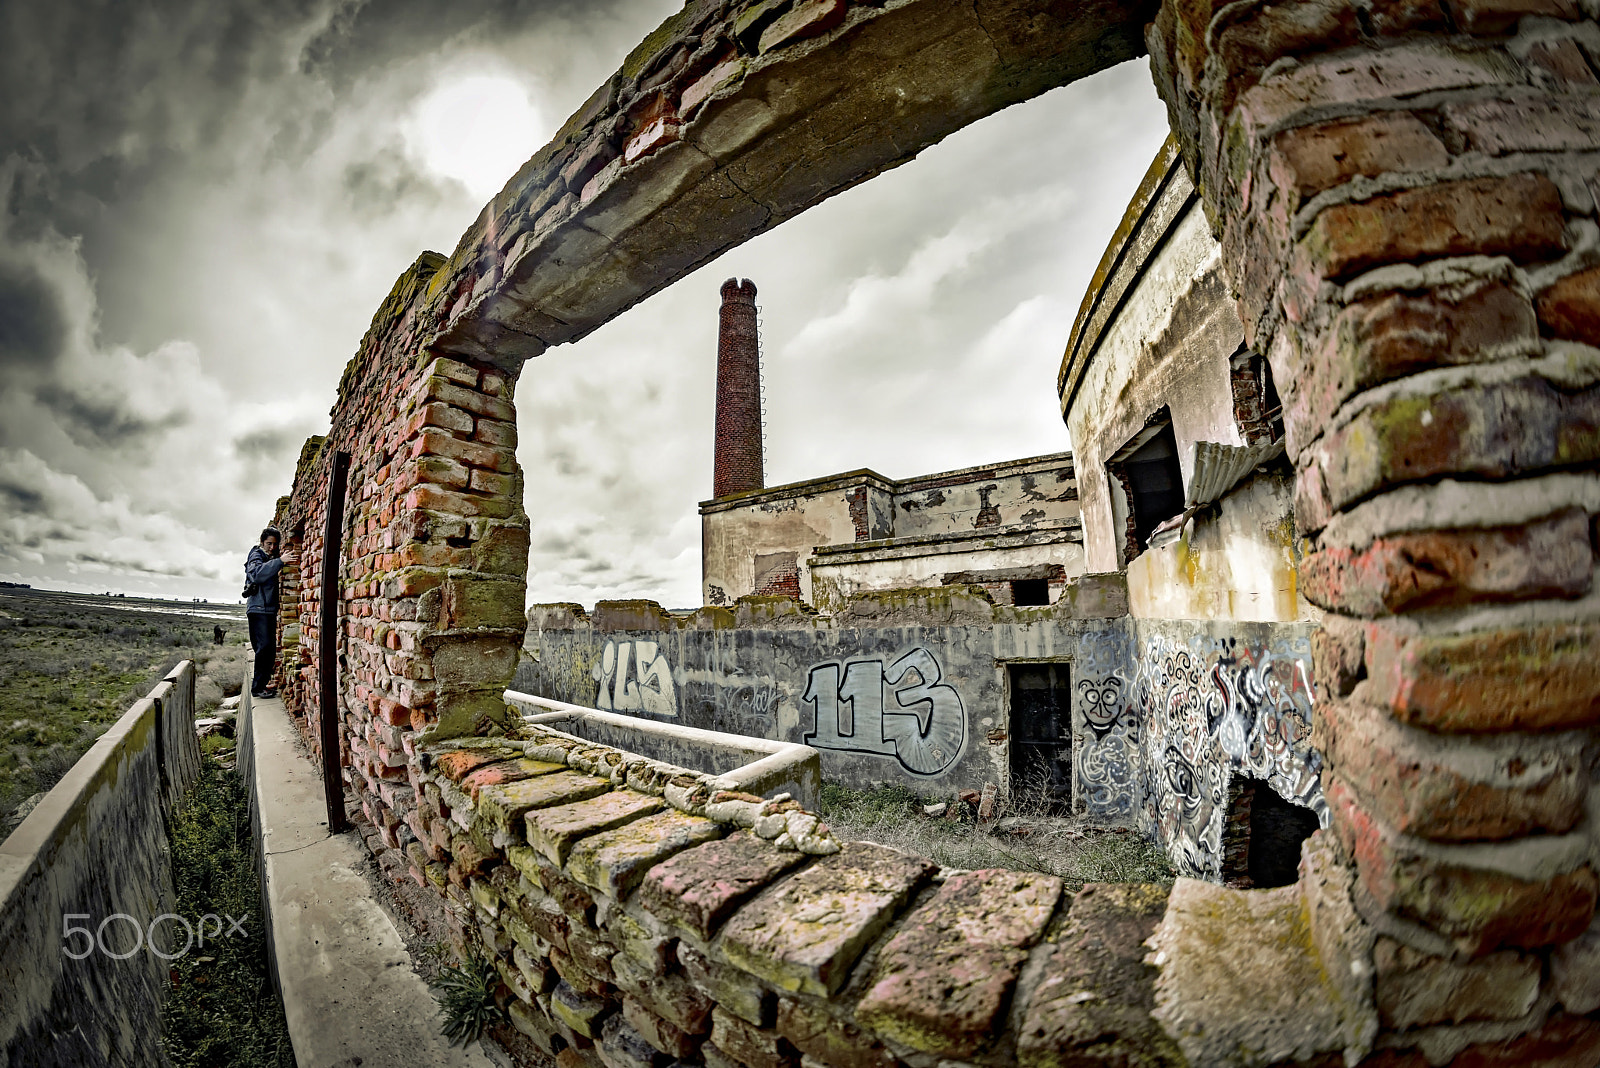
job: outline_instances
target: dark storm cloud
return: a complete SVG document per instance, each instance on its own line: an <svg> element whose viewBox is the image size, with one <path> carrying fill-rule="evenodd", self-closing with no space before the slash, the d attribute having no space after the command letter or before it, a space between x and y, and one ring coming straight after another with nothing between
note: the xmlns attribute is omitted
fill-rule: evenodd
<svg viewBox="0 0 1600 1068"><path fill-rule="evenodd" d="M0 480L0 500L5 502L9 510L28 515L41 515L47 512L46 496L38 490L10 480Z"/></svg>
<svg viewBox="0 0 1600 1068"><path fill-rule="evenodd" d="M134 412L114 400L90 398L58 383L41 387L35 395L40 402L59 417L60 425L76 440L83 444L120 448L136 445L154 435L184 424L188 418L187 413L177 412L154 418Z"/></svg>
<svg viewBox="0 0 1600 1068"><path fill-rule="evenodd" d="M49 364L61 353L68 327L57 293L52 285L27 265L0 261L0 369L6 371Z"/></svg>
<svg viewBox="0 0 1600 1068"><path fill-rule="evenodd" d="M252 431L235 438L233 444L237 454L249 460L268 460L287 455L293 450L297 450L308 435L304 427L269 427Z"/></svg>

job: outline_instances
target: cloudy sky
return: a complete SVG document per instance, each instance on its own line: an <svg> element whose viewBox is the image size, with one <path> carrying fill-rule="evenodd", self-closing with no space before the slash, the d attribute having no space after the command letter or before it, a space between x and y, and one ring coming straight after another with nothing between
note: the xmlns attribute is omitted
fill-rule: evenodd
<svg viewBox="0 0 1600 1068"><path fill-rule="evenodd" d="M324 431L340 373L394 279L424 248L449 252L487 199L676 4L668 0L0 0L0 579L62 589L236 600L243 556L288 483L303 438ZM1166 120L1142 60L1000 113L713 263L578 343L553 350L525 368L517 397L532 538L530 600L647 596L677 607L699 603L698 501L710 494L717 286L730 275L754 278L761 290L770 485L866 466L896 478L1067 448L1053 380L1084 287L1135 185L1165 136Z"/></svg>

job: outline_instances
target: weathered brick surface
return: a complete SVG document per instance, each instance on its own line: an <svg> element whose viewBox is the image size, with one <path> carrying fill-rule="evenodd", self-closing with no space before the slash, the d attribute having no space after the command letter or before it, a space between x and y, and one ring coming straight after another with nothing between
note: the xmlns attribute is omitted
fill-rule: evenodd
<svg viewBox="0 0 1600 1068"><path fill-rule="evenodd" d="M750 1068L798 1068L799 1053L777 1032L754 1026L742 1019L719 1008L713 1012L713 1026L711 1041L718 1049Z"/></svg>
<svg viewBox="0 0 1600 1068"><path fill-rule="evenodd" d="M700 1038L686 1032L652 1012L636 997L624 997L622 1004L622 1016L646 1042L662 1053L677 1059L692 1058L700 1045Z"/></svg>
<svg viewBox="0 0 1600 1068"><path fill-rule="evenodd" d="M1322 607L1356 616L1374 616L1436 606L1491 601L1580 596L1590 590L1595 560L1589 545L1589 517L1580 509L1568 509L1545 520L1482 530L1465 529L1408 533L1380 539L1359 551L1331 547L1309 555L1301 564L1299 581L1307 598Z"/></svg>
<svg viewBox="0 0 1600 1068"><path fill-rule="evenodd" d="M731 962L790 991L827 996L842 986L865 946L884 929L913 892L934 871L931 863L868 843L850 843L840 853L765 891L733 917L724 928L721 945Z"/></svg>
<svg viewBox="0 0 1600 1068"><path fill-rule="evenodd" d="M1558 729L1591 725L1600 720L1600 659L1593 654L1600 645L1600 624L1555 624L1454 635L1410 634L1383 624L1369 624L1365 638L1365 660L1371 696L1404 722L1436 731L1461 732Z"/></svg>
<svg viewBox="0 0 1600 1068"><path fill-rule="evenodd" d="M1153 985L1155 969L1146 964L1146 942L1164 912L1168 893L1160 887L1143 884L1091 884L1076 894L1041 981L1026 1004L1017 1041L1018 1062L1025 1068L1075 1068L1080 1065L1138 1064L1155 1066L1183 1064L1182 1055L1150 1015L1155 1006Z"/></svg>
<svg viewBox="0 0 1600 1068"><path fill-rule="evenodd" d="M1447 163L1450 155L1436 135L1417 117L1407 112L1386 112L1361 118L1287 130L1272 140L1270 166L1278 187L1292 191L1303 201L1358 176L1370 177L1393 171L1405 172L1427 170ZM1356 21L1353 6L1345 9L1350 24Z"/></svg>
<svg viewBox="0 0 1600 1068"><path fill-rule="evenodd" d="M1309 339L1303 354L1282 378L1295 384L1285 406L1285 423L1293 441L1314 440L1331 413L1362 391L1431 367L1485 362L1532 350L1540 331L1532 303L1502 271L1468 282L1411 292L1393 292L1348 304L1334 315L1330 324Z"/></svg>
<svg viewBox="0 0 1600 1068"><path fill-rule="evenodd" d="M1383 712L1355 699L1322 701L1313 730L1313 744L1355 789L1378 817L1398 832L1439 841L1495 840L1536 833L1563 833L1573 828L1582 817L1589 786L1581 740L1574 736L1517 735L1499 741L1486 753L1473 740L1436 735L1398 725Z"/></svg>
<svg viewBox="0 0 1600 1068"><path fill-rule="evenodd" d="M1061 893L1061 881L1054 877L1002 871L982 871L952 876L928 903L907 919L905 926L880 952L869 988L857 1006L857 1017L881 1034L928 1053L967 1059L991 1041L1022 963L1052 917Z"/></svg>
<svg viewBox="0 0 1600 1068"><path fill-rule="evenodd" d="M674 811L665 811L581 840L572 849L567 866L574 877L585 884L618 899L629 896L654 865L685 849L720 836L724 829L713 821Z"/></svg>
<svg viewBox="0 0 1600 1068"><path fill-rule="evenodd" d="M528 844L555 866L560 867L566 863L568 853L575 842L586 836L620 826L659 810L664 805L660 799L627 791L620 791L533 810L526 817Z"/></svg>
<svg viewBox="0 0 1600 1068"><path fill-rule="evenodd" d="M1421 953L1385 937L1376 941L1374 953L1376 1004L1384 1025L1397 1030L1439 1023L1461 1023L1473 1020L1514 1020L1529 1013L1539 992L1543 964L1537 956L1510 951L1494 953L1474 961L1462 963Z"/></svg>
<svg viewBox="0 0 1600 1068"><path fill-rule="evenodd" d="M1502 947L1538 949L1571 941L1587 928L1594 913L1600 880L1588 865L1541 879L1524 879L1499 871L1456 864L1418 849L1374 820L1348 786L1336 779L1326 784L1334 827L1346 852L1355 858L1359 880L1378 907L1423 924L1452 940L1463 953L1478 956Z"/></svg>
<svg viewBox="0 0 1600 1068"><path fill-rule="evenodd" d="M804 862L804 855L783 852L751 833L739 832L718 841L691 848L654 868L645 879L640 891L641 904L654 915L690 930L703 939L708 939L737 907L778 876Z"/></svg>
<svg viewBox="0 0 1600 1068"><path fill-rule="evenodd" d="M849 1021L830 1014L818 1004L788 997L778 1000L775 1025L778 1033L809 1060L839 1068L895 1068L900 1062L870 1032L864 1031Z"/></svg>

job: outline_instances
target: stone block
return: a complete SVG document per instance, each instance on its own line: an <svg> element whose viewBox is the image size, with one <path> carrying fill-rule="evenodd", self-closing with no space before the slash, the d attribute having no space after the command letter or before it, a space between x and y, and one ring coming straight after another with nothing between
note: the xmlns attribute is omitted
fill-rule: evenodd
<svg viewBox="0 0 1600 1068"><path fill-rule="evenodd" d="M501 748L450 750L434 754L432 758L434 768L454 782L459 782L475 769L483 766L500 762L520 755L519 749L509 747Z"/></svg>
<svg viewBox="0 0 1600 1068"><path fill-rule="evenodd" d="M1376 266L1449 256L1504 255L1522 263L1556 258L1563 253L1565 219L1559 189L1541 173L1448 182L1379 196L1366 201L1332 206L1319 214L1303 241L1310 259L1325 279L1342 280Z"/></svg>
<svg viewBox="0 0 1600 1068"><path fill-rule="evenodd" d="M592 1040L599 1037L605 1018L613 1012L616 1006L608 999L581 994L563 981L557 985L551 996L551 1011L576 1033Z"/></svg>
<svg viewBox="0 0 1600 1068"><path fill-rule="evenodd" d="M1489 362L1513 352L1532 352L1540 330L1532 302L1514 282L1507 268L1486 277L1418 291L1390 292L1354 302L1339 310L1329 325L1305 338L1305 355L1291 367L1296 389L1286 400L1284 414L1291 441L1313 441L1331 413L1360 392L1431 367Z"/></svg>
<svg viewBox="0 0 1600 1068"><path fill-rule="evenodd" d="M1028 949L1036 944L1054 913L1061 894L1061 881L1054 876L991 870L954 875L907 922L879 953L871 985L857 1006L856 1018L882 1035L929 1054L968 1060L991 1044Z"/></svg>
<svg viewBox="0 0 1600 1068"><path fill-rule="evenodd" d="M1560 1004L1569 1012L1580 1015L1591 1014L1600 1009L1600 916L1596 916L1583 935L1556 948L1550 959L1551 992Z"/></svg>
<svg viewBox="0 0 1600 1068"><path fill-rule="evenodd" d="M475 811L474 825L482 825L490 835L508 837L513 841L522 840L522 824L530 811L595 796L611 789L607 780L563 770L549 774L500 785L483 787L480 791Z"/></svg>
<svg viewBox="0 0 1600 1068"><path fill-rule="evenodd" d="M1296 488L1296 521L1303 531L1321 530L1335 512L1387 487L1461 473L1495 479L1600 460L1600 388L1566 390L1532 374L1484 385L1446 386L1431 394L1407 394L1376 401L1303 453Z"/></svg>
<svg viewBox="0 0 1600 1068"><path fill-rule="evenodd" d="M1317 952L1300 888L1294 885L1268 890L1238 890L1180 877L1175 883L1162 918L1148 942L1156 968L1154 1017L1190 1064L1240 1064L1239 1051L1250 1051L1249 1064L1308 1061L1319 1055L1344 1051L1360 1055L1372 1041L1373 1033L1357 1006L1345 1002Z"/></svg>
<svg viewBox="0 0 1600 1068"><path fill-rule="evenodd" d="M473 417L468 413L452 407L444 403L426 403L413 415L407 425L405 435L408 439L416 436L422 431L430 427L462 435L472 435L474 428Z"/></svg>
<svg viewBox="0 0 1600 1068"><path fill-rule="evenodd" d="M1570 734L1513 734L1470 737L1444 736L1402 725L1361 701L1333 699L1320 702L1311 743L1386 823L1401 833L1438 841L1496 840L1536 833L1565 833L1581 819L1588 786L1582 739Z"/></svg>
<svg viewBox="0 0 1600 1068"><path fill-rule="evenodd" d="M451 686L486 686L507 687L517 671L517 658L522 650L516 641L509 638L451 638L434 648L434 678L440 688Z"/></svg>
<svg viewBox="0 0 1600 1068"><path fill-rule="evenodd" d="M1301 588L1308 600L1326 609L1359 616L1378 616L1423 608L1479 602L1582 596L1590 587L1594 566L1586 513L1576 507L1536 522L1495 528L1423 531L1382 537L1361 550L1326 548L1308 555L1299 568Z"/></svg>
<svg viewBox="0 0 1600 1068"><path fill-rule="evenodd" d="M1444 166L1451 157L1440 140L1418 119L1408 112L1384 112L1359 118L1297 128L1280 133L1272 141L1268 157L1268 171L1279 188L1291 193L1301 202L1356 177L1372 177L1388 172L1420 171Z"/></svg>
<svg viewBox="0 0 1600 1068"><path fill-rule="evenodd" d="M701 1038L686 1032L652 1012L645 1004L635 997L624 997L622 1004L622 1015L644 1040L657 1050L669 1056L680 1060L693 1058L700 1046Z"/></svg>
<svg viewBox="0 0 1600 1068"><path fill-rule="evenodd" d="M783 997L777 1004L776 1031L803 1055L803 1062L835 1068L897 1068L900 1061L869 1032L863 1030L847 1020L829 1013L823 1003Z"/></svg>
<svg viewBox="0 0 1600 1068"><path fill-rule="evenodd" d="M578 993L586 997L605 998L612 992L612 985L603 977L595 975L579 965L571 955L559 949L552 949L549 956L551 964L564 983Z"/></svg>
<svg viewBox="0 0 1600 1068"><path fill-rule="evenodd" d="M522 612L527 583L522 578L490 578L452 573L441 586L440 625L451 629L480 628L507 629L521 631L526 625Z"/></svg>
<svg viewBox="0 0 1600 1068"><path fill-rule="evenodd" d="M515 503L508 498L495 498L474 496L424 483L409 489L404 500L404 506L409 509L424 509L456 516L473 517L507 518L516 510Z"/></svg>
<svg viewBox="0 0 1600 1068"><path fill-rule="evenodd" d="M739 906L778 876L802 864L807 859L800 854L780 850L752 834L741 831L722 839L691 848L661 863L647 874L639 890L641 905L653 915L690 931L706 941Z"/></svg>
<svg viewBox="0 0 1600 1068"><path fill-rule="evenodd" d="M713 1002L683 971L646 968L625 954L619 954L612 962L616 985L661 1018L686 1034L703 1035L709 1032Z"/></svg>
<svg viewBox="0 0 1600 1068"><path fill-rule="evenodd" d="M512 783L541 775L551 774L565 770L565 766L521 757L481 766L460 779L462 788L475 802L483 787Z"/></svg>
<svg viewBox="0 0 1600 1068"><path fill-rule="evenodd" d="M1442 1023L1461 1023L1473 1020L1515 1020L1527 1015L1538 995L1543 966L1537 956L1507 951L1493 953L1474 961L1461 963L1425 954L1381 936L1374 945L1375 1000L1384 1027L1396 1030Z"/></svg>
<svg viewBox="0 0 1600 1068"><path fill-rule="evenodd" d="M777 1032L755 1026L720 1008L713 1011L713 1026L711 1041L716 1047L749 1068L798 1068L799 1054Z"/></svg>
<svg viewBox="0 0 1600 1068"><path fill-rule="evenodd" d="M1075 896L1040 983L1026 1003L1017 1037L1017 1062L1024 1068L1078 1068L1089 1065L1181 1065L1181 1054L1149 1015L1154 1008L1154 969L1145 963L1145 943L1163 914L1168 896L1163 888L1146 884L1090 884Z"/></svg>
<svg viewBox="0 0 1600 1068"><path fill-rule="evenodd" d="M490 446L508 449L515 449L517 442L516 422L479 418L472 433L472 440Z"/></svg>
<svg viewBox="0 0 1600 1068"><path fill-rule="evenodd" d="M553 1058L559 1051L552 1037L555 1033L555 1029L538 1009L520 1000L513 1000L508 1007L508 1014L512 1024L518 1031L532 1040L545 1055Z"/></svg>
<svg viewBox="0 0 1600 1068"><path fill-rule="evenodd" d="M1565 276L1551 285L1538 295L1536 305L1539 323L1551 336L1589 343L1600 337L1600 266ZM1600 114L1595 119L1600 124Z"/></svg>
<svg viewBox="0 0 1600 1068"><path fill-rule="evenodd" d="M1371 698L1403 722L1440 733L1572 729L1600 723L1600 658L1593 654L1600 645L1600 624L1585 623L1533 625L1459 634L1419 634L1377 622L1367 627L1365 659Z"/></svg>
<svg viewBox="0 0 1600 1068"><path fill-rule="evenodd" d="M723 928L722 949L732 963L789 991L828 996L842 987L861 952L889 923L899 909L936 869L930 862L870 843L855 842L779 885L767 889L737 913Z"/></svg>
<svg viewBox="0 0 1600 1068"><path fill-rule="evenodd" d="M607 1068L663 1068L668 1062L668 1056L654 1047L620 1014L612 1014L603 1023L597 1049Z"/></svg>
<svg viewBox="0 0 1600 1068"><path fill-rule="evenodd" d="M612 960L617 952L616 947L591 928L579 921L569 925L567 952L575 964L587 974L606 983L614 983Z"/></svg>
<svg viewBox="0 0 1600 1068"><path fill-rule="evenodd" d="M1451 1062L1452 1068L1591 1068L1600 1062L1600 1022L1588 1018L1558 1013L1552 1015L1537 1029L1521 1036L1497 1042L1475 1044L1458 1054Z"/></svg>
<svg viewBox="0 0 1600 1068"><path fill-rule="evenodd" d="M633 821L658 810L663 806L660 799L628 791L606 793L595 791L600 796L591 796L568 803L544 807L527 816L527 837L530 846L556 866L564 865L573 844L580 838Z"/></svg>
<svg viewBox="0 0 1600 1068"><path fill-rule="evenodd" d="M418 387L418 394L427 401L447 404L454 408L487 418L505 421L515 421L515 409L508 401L464 386L441 376L433 376L422 381Z"/></svg>
<svg viewBox="0 0 1600 1068"><path fill-rule="evenodd" d="M692 983L720 1007L757 1026L771 1026L774 1009L774 995L754 981L745 973L712 960L686 945L680 944L678 952L680 961Z"/></svg>
<svg viewBox="0 0 1600 1068"><path fill-rule="evenodd" d="M793 42L819 36L832 30L843 22L848 10L846 0L801 0L769 24L760 34L757 51L762 54Z"/></svg>
<svg viewBox="0 0 1600 1068"><path fill-rule="evenodd" d="M1461 953L1473 958L1501 948L1537 949L1570 941L1585 930L1593 917L1600 881L1587 863L1572 867L1540 857L1563 846L1561 839L1521 839L1505 847L1527 855L1506 854L1503 867L1519 866L1533 877L1521 878L1484 865L1486 846L1437 846L1396 834L1368 813L1348 785L1336 779L1325 780L1333 827L1345 852L1355 858L1360 883L1377 908L1424 925L1452 941ZM1548 874L1539 874L1538 867L1558 869Z"/></svg>
<svg viewBox="0 0 1600 1068"><path fill-rule="evenodd" d="M568 870L577 880L618 900L630 895L653 866L681 851L718 837L725 831L714 821L669 810L584 838L572 847L567 863Z"/></svg>

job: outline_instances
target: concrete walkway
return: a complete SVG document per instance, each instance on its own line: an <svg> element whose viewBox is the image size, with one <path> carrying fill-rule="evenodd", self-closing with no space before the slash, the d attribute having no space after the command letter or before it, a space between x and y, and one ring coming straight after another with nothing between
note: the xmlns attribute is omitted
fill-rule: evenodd
<svg viewBox="0 0 1600 1068"><path fill-rule="evenodd" d="M320 773L299 746L297 732L280 701L246 699L242 709L241 768L249 774L263 862L263 891L274 967L299 1068L370 1068L439 1066L493 1068L494 1064L478 1046L451 1049L442 1035L438 1004L416 971L394 923L374 898L362 870L368 854L356 833L328 834Z"/></svg>

